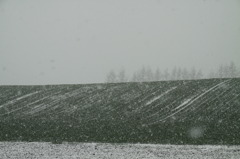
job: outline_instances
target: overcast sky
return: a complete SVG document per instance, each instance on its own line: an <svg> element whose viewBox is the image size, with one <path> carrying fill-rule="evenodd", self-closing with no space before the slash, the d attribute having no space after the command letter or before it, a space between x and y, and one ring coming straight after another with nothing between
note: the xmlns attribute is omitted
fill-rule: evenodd
<svg viewBox="0 0 240 159"><path fill-rule="evenodd" d="M130 74L144 65L152 67L154 69L158 67L163 70L167 68L171 69L175 66L190 68L194 66L206 72L216 69L221 64L226 64L232 61L240 68L240 0L120 0L4 0L0 0L0 85L39 84L48 84L93 83L104 82L106 74L112 69L117 71L124 67L126 72Z"/></svg>

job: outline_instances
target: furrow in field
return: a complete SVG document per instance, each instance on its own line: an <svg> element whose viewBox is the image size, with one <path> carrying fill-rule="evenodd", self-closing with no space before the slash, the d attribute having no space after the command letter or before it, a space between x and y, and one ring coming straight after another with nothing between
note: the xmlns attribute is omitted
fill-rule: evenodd
<svg viewBox="0 0 240 159"><path fill-rule="evenodd" d="M184 100L183 104L184 102L184 105L179 105L182 107L177 106L176 108L178 109L173 109L172 112L174 112L170 114L163 118L160 118L160 120L154 122L149 124L150 125L155 124L159 122L162 122L169 118L174 116L178 113L182 111L182 110L186 108L199 99L208 93L215 90L216 89L222 85L225 84L231 80L226 80L228 81L224 81L210 88L204 92L192 99L187 101L186 103Z"/></svg>
<svg viewBox="0 0 240 159"><path fill-rule="evenodd" d="M204 115L205 116L209 115L207 113L208 112L212 109L217 112L219 109L219 111L223 109L224 109L222 104L227 101L224 101L224 97L230 94L229 90L233 90L234 87L236 87L235 83L228 83L228 85L224 86L224 87L222 90L220 86L220 88L211 92L208 96L204 97L203 98L203 99L198 102L194 103L193 107L192 105L192 112L188 112L188 114L195 115L195 116L199 116L199 112L203 112L202 111L206 112ZM212 107L210 103L215 103L216 106ZM186 111L188 110L183 110L183 112ZM211 116L212 118L215 116ZM217 93L217 97L216 95ZM185 118L187 118L186 116Z"/></svg>
<svg viewBox="0 0 240 159"><path fill-rule="evenodd" d="M4 107L8 105L13 104L21 100L29 97L35 94L40 93L40 91L36 91L38 92L33 92L19 97L11 101L9 101L6 103L2 105L0 105L0 108Z"/></svg>
<svg viewBox="0 0 240 159"><path fill-rule="evenodd" d="M146 103L145 106L147 106L158 100L164 96L165 95L177 88L178 87L173 87L169 89L158 96L155 97Z"/></svg>

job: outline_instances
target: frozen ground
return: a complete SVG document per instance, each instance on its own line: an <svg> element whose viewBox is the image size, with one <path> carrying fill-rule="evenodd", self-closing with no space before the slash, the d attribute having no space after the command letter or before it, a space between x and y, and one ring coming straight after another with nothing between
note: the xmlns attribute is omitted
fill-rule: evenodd
<svg viewBox="0 0 240 159"><path fill-rule="evenodd" d="M0 155L2 159L31 159L29 158L50 159L58 158L65 159L117 159L157 159L161 158L172 159L240 159L240 146L215 146L203 145L199 146L181 145L162 145L140 144L112 144L90 143L72 143L54 144L43 142L39 143L35 142L28 143L24 142L0 142Z"/></svg>

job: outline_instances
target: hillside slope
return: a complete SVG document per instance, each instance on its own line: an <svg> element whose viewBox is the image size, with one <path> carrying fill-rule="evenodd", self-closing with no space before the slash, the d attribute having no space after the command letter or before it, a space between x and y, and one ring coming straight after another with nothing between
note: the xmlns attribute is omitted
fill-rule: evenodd
<svg viewBox="0 0 240 159"><path fill-rule="evenodd" d="M185 144L240 144L240 79L211 79L207 80L171 81L134 83L98 84L78 85L58 85L36 86L0 86L0 140L5 141L52 141L56 142L67 141L92 142L127 142Z"/></svg>

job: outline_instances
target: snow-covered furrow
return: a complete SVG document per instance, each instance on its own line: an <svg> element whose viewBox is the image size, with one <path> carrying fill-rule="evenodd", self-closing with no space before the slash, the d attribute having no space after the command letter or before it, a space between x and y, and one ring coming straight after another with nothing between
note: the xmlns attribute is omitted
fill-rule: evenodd
<svg viewBox="0 0 240 159"><path fill-rule="evenodd" d="M66 97L65 95L64 95L66 98L62 98L61 94L51 97L53 100L48 105L48 114L49 116L53 115L54 116L58 116L59 114L63 114L65 113L70 114L77 110L78 109L82 109L86 108L83 103L78 102L74 104L70 104L67 102L66 102L69 98L76 97L78 100L79 98L83 101L86 101L86 98L89 98L89 96L87 96L82 93L81 92L79 88L78 90L76 90L72 93L73 92L68 92L67 95L70 95ZM57 111L53 111L57 109L59 110ZM50 111L52 112L49 112Z"/></svg>
<svg viewBox="0 0 240 159"><path fill-rule="evenodd" d="M48 115L59 116L61 115L59 114L67 114L69 115L75 112L75 111L82 110L91 106L91 104L88 106L82 104L78 102L74 104L70 104L66 102L62 102L60 103L57 105L58 104L53 104L55 105L51 107L52 112L49 112ZM58 109L58 111L53 111L54 109Z"/></svg>
<svg viewBox="0 0 240 159"><path fill-rule="evenodd" d="M207 96L204 96L200 101L192 106L192 111L194 112L189 112L189 113L197 115L199 111L205 110L207 112L211 109L209 108L213 108L215 113L212 115L211 116L212 118L216 117L213 115L219 111L223 110L225 108L220 107L224 100L225 101L229 102L229 100L226 100L225 97L230 95L232 96L231 90L233 91L237 84L236 82L230 84L230 82L227 83L230 85L226 85L226 82L223 89L220 88L222 88L220 85L219 89L217 89L210 92L212 93ZM216 100L220 102L220 103L214 107L213 107L207 103L215 102L214 101ZM186 109L181 112L185 113L183 112L188 110L187 109ZM187 117L185 116L186 117L181 117L184 119ZM220 91L221 92L216 92L216 91ZM217 93L217 97L216 95Z"/></svg>
<svg viewBox="0 0 240 159"><path fill-rule="evenodd" d="M39 104L35 106L34 105L34 109L33 107L30 111L23 113L26 115L35 116L33 115L37 114L42 111L46 109L47 107L47 105L43 103L42 103L40 104Z"/></svg>
<svg viewBox="0 0 240 159"><path fill-rule="evenodd" d="M154 122L160 118L160 117L164 117L164 116L168 115L169 112L173 109L174 109L175 105L179 102L177 101L182 101L184 98L185 94L183 94L179 96L174 96L175 91L179 91L177 90L174 91L169 93L169 95L165 97L166 98L161 100L156 104L158 105L151 105L150 109L146 110L146 112L153 112L151 113L150 114L150 115L146 117L148 124L150 120L151 119L149 118L154 116ZM150 110L152 109L156 110L154 111ZM156 109L157 108L159 109Z"/></svg>
<svg viewBox="0 0 240 159"><path fill-rule="evenodd" d="M158 96L155 97L146 103L146 106L149 105L163 97L165 95L177 88L178 87L173 87L169 89Z"/></svg>
<svg viewBox="0 0 240 159"><path fill-rule="evenodd" d="M177 87L172 87L172 88L163 93L163 97L161 93L159 96L161 96L158 101L153 103L148 107L144 110L143 111L143 116L145 117L141 119L144 120L147 122L151 121L153 119L154 121L160 117L166 115L166 112L170 112L169 111L177 102L179 100L183 97L179 96L181 97L176 97L171 94L174 93L175 89L179 88Z"/></svg>
<svg viewBox="0 0 240 159"><path fill-rule="evenodd" d="M229 82L232 80L224 80L214 85L206 87L196 87L194 93L186 92L182 92L182 94L175 96L175 92L179 92L183 91L185 87L187 88L193 83L189 82L185 83L181 82L172 84L168 82L165 86L160 83L156 85L146 83L140 85L134 84L123 85L101 86L100 88L94 85L86 86L88 87L60 86L50 87L41 92L40 90L23 95L18 97L14 101L9 101L0 106L0 108L6 107L7 109L2 112L5 114L0 114L2 116L9 114L20 113L31 116L37 116L42 114L46 114L54 116L60 116L64 114L69 114L87 111L92 112L91 110L98 109L98 111L93 111L94 115L101 114L105 114L105 118L110 118L115 113L127 114L127 116L134 116L140 113L144 122L153 121L149 124L153 124L164 121L177 115L182 117L184 120L184 113L191 113L191 111L201 111L202 108L206 107L206 103L217 100L217 96L212 93L221 89L226 90L218 93L218 95L225 99L224 94L227 96L227 89L234 89L234 83ZM220 105L210 111L218 111L218 108L222 109ZM42 96L35 96L38 92ZM228 88L229 83L231 83L231 87ZM24 100L28 98L28 102ZM123 112L127 110L130 112ZM32 100L29 99L33 96ZM233 100L234 98L228 99ZM127 98L128 96L132 98ZM4 112L6 110L10 111Z"/></svg>
<svg viewBox="0 0 240 159"><path fill-rule="evenodd" d="M146 98L144 99L146 100L142 100L141 98L143 98L141 95L140 98L140 102L136 104L136 108L134 110L135 113L142 113L140 112L145 113L146 111L150 111L152 108L152 104L157 102L153 102L148 104L145 104L153 99L153 97L152 97L153 95L147 95L150 97ZM178 87L176 86L172 87L166 86L168 87L163 87L159 88L155 93L154 91L155 95L158 91L160 93L157 98L159 98L160 100L160 98L165 96L166 98L166 95ZM149 94L152 94L150 91ZM145 95L146 94L142 95L145 96ZM166 90L164 91L161 90Z"/></svg>
<svg viewBox="0 0 240 159"><path fill-rule="evenodd" d="M174 109L172 111L178 110L177 111L180 109L181 110L185 108L200 98L206 94L216 89L220 86L228 82L230 80L226 81L220 83L215 86L211 87L211 88L204 92L199 95L191 97L183 102L182 104L178 106Z"/></svg>
<svg viewBox="0 0 240 159"><path fill-rule="evenodd" d="M51 107L52 104L55 104L59 102L59 98L56 99L58 100L50 100L52 101L46 104L43 104L47 101L51 101L48 99L53 99L54 96L58 94L61 94L61 91L54 90L52 91L57 91L53 93L55 94L49 93L42 94L45 96L43 96L39 99L36 99L32 100L32 102L28 104L21 107L23 109L29 107L27 108L30 108L25 111L23 110L23 114L26 115L31 115L31 116L35 114L33 113L39 113L37 112L42 111L46 109L47 108ZM12 113L16 111L22 110L19 108L15 109L14 108L11 112ZM7 113L4 114L9 114L9 112ZM42 103L39 103L40 102Z"/></svg>
<svg viewBox="0 0 240 159"><path fill-rule="evenodd" d="M224 141L226 143L240 143L232 138L223 139L218 137L212 128L213 126L221 135L229 136L222 127L222 122L229 121L223 125L228 128L228 133L232 133L235 138L239 136L238 130L240 109L240 79L213 79L211 80L179 81L164 82L134 83L119 84L73 85L47 86L46 87L36 86L10 87L0 88L1 93L8 92L8 95L0 97L0 121L2 123L3 132L7 132L8 136L0 133L0 139L13 140L19 139L16 135L15 130L10 133L9 128L16 129L21 133L20 139L33 140L39 140L39 136L44 138L40 140L48 141L54 136L59 137L64 140L90 141L105 142L147 142L168 143L168 142L180 144L185 143L196 144L188 139L187 134L192 126L200 126L203 122L204 130L210 139L216 143ZM212 123L219 121L219 124ZM34 134L30 131L34 129ZM155 154L155 149L151 151ZM43 129L48 131L42 132ZM210 140L204 140L203 142Z"/></svg>
<svg viewBox="0 0 240 159"><path fill-rule="evenodd" d="M221 100L221 101L225 101L226 102L222 102L217 105L216 106L216 107L211 108L210 116L219 116L216 114L222 114L220 113L226 112L227 109L231 109L234 105L235 104L231 102L236 101L238 101L240 98L237 96L229 96L229 94L233 94L233 90L229 92L226 92L223 96L219 97Z"/></svg>
<svg viewBox="0 0 240 159"><path fill-rule="evenodd" d="M44 105L44 100L48 99L50 97L46 96L29 104L24 107L28 107L33 105L33 107L31 107L29 111L25 112L26 115L32 115L39 112L40 111L44 110L46 107L45 103ZM42 101L43 101L43 103L38 103ZM35 105L36 104L38 105Z"/></svg>
<svg viewBox="0 0 240 159"><path fill-rule="evenodd" d="M2 105L0 105L0 108L4 107L8 105L13 104L21 100L29 97L34 95L35 94L39 93L41 92L37 91L35 92L34 92L21 96L17 98L12 101L8 101L8 102Z"/></svg>
<svg viewBox="0 0 240 159"><path fill-rule="evenodd" d="M192 106L191 107L192 109L190 113L189 111L187 114L193 114L197 115L198 113L199 112L204 110L205 112L209 112L212 107L207 103L210 103L216 100L217 99L221 99L221 100L222 102L224 98L224 96L228 94L226 89L226 91L221 92L217 95L219 96L213 96L212 94L211 99L208 95L208 99L207 97L204 101L199 101L199 103L195 104ZM216 114L218 111L219 110L223 110L223 109L221 105L217 105L210 111L214 111ZM213 115L215 114L209 115L210 114L206 114L204 115L211 117L209 118L214 118L218 116ZM182 114L186 114L186 112L187 111L189 110L188 109L184 109L182 112ZM187 118L187 116L185 115L183 115L179 114L181 115L183 120Z"/></svg>
<svg viewBox="0 0 240 159"><path fill-rule="evenodd" d="M220 86L228 82L229 81L226 81L222 82L218 84L217 85L212 87L206 91L202 93L201 94L196 96L195 98L195 96L190 98L185 101L179 106L178 106L174 109L173 110L173 111L186 108L188 106L196 101L203 96L210 92L215 90L216 89Z"/></svg>
<svg viewBox="0 0 240 159"><path fill-rule="evenodd" d="M149 120L150 122L152 118L153 119L155 123L156 119L157 119L162 116L166 114L165 110L168 108L169 110L169 105L172 105L177 101L174 101L172 102L168 105L167 105L164 107L159 108L159 110L154 112L149 115L145 116L146 117L141 120L145 120L148 124L149 122Z"/></svg>
<svg viewBox="0 0 240 159"><path fill-rule="evenodd" d="M169 94L163 98L162 98L156 102L151 104L148 108L148 109L143 110L142 115L143 116L142 121L143 119L146 124L150 123L153 123L161 117L166 116L178 101L181 101L183 97L182 96L174 96L173 94L177 91L181 90L182 88L182 86L180 86L179 89L177 89L171 92L168 92ZM184 85L186 85L185 83Z"/></svg>
<svg viewBox="0 0 240 159"><path fill-rule="evenodd" d="M101 100L101 99L108 100L108 96L105 95L109 95L108 94L107 90L95 89L97 90L93 90L93 92L88 92L84 93L79 96L78 97L76 100L75 104L79 105L78 106L78 109L86 109L92 107L92 106L97 104L102 101ZM117 87L113 87L116 89L117 89ZM100 104L99 106L101 106Z"/></svg>
<svg viewBox="0 0 240 159"><path fill-rule="evenodd" d="M98 105L98 102L92 103L96 106L97 103L99 108L101 108L99 112L95 115L102 114L104 114L104 117L107 118L113 118L112 115L117 113L118 111L118 114L121 113L125 114L126 113L122 111L128 108L130 105L131 109L137 110L137 102L139 104L142 94L144 94L145 91L148 92L154 91L158 89L159 88L156 88L148 86L146 90L141 89L138 87L129 88L127 87L120 89L121 90L117 92L117 91L112 92L108 90L107 89L103 96L104 102L100 102ZM126 98L122 98L125 94L129 94L131 98L132 99L126 100ZM141 90L141 92L138 91ZM131 102L134 101L134 103Z"/></svg>
<svg viewBox="0 0 240 159"><path fill-rule="evenodd" d="M193 103L208 93L212 91L213 91L218 88L222 85L225 84L231 80L226 80L228 81L224 81L210 88L204 92L199 95L195 97L192 97L188 99L171 111L172 113L162 118L161 118L158 120L154 122L149 124L149 125L156 124L156 123L165 121L165 120L174 116L178 113L179 113L183 110L185 109Z"/></svg>
<svg viewBox="0 0 240 159"><path fill-rule="evenodd" d="M160 89L164 89L162 87L158 88L157 86L156 88L148 89L144 92L143 91L144 96L140 98L139 102L141 103L144 102L150 98L152 98L152 96L153 96L158 92L159 92Z"/></svg>
<svg viewBox="0 0 240 159"><path fill-rule="evenodd" d="M42 101L47 98L49 97L45 97L43 98L42 98L38 100L32 102L28 104L18 108L14 109L12 109L12 110L7 112L3 114L0 114L0 116L9 115L13 113L18 111L23 110L23 112L21 113L28 114L32 114L31 111L32 110L25 112L23 109L31 106L37 103ZM36 105L35 107L37 107ZM34 109L33 107L32 109Z"/></svg>
<svg viewBox="0 0 240 159"><path fill-rule="evenodd" d="M131 87L127 88L127 90L121 94L121 100L122 98L125 102L125 104L134 102L135 100L141 96L141 92L134 89L134 87Z"/></svg>

